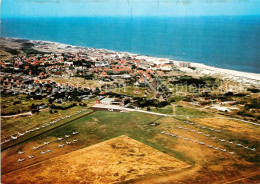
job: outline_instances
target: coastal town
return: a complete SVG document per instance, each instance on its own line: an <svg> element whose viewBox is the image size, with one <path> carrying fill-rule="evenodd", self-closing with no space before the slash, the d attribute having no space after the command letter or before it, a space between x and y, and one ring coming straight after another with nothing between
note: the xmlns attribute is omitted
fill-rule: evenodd
<svg viewBox="0 0 260 184"><path fill-rule="evenodd" d="M171 145L177 144L176 141L181 141L176 148L182 153L187 153L187 157L179 159L191 165L204 157L203 153L196 158L191 157L187 152L190 145L196 145L201 150L205 150L210 157L209 161L215 162L215 156L220 157L221 152L226 153L223 159L233 158L231 172L236 172L236 163L248 169L240 173L244 175L252 170L256 169L258 144L260 137L253 132L259 130L260 120L260 75L219 69L199 64L124 52L119 52L102 49L87 48L51 42L22 40L13 38L1 38L0 48L1 107L1 144L3 169L1 173L9 177L5 179L10 181L16 170L25 168L37 162L48 162L48 158L54 158L87 147L120 135L127 135L164 152L174 156L179 154L170 149L168 143L161 149L160 140L174 139ZM114 178L107 178L107 181L123 181L134 179L122 173L114 174ZM224 172L224 170L215 170L211 168L212 175L216 177L218 172ZM208 178L201 175L197 176L206 182ZM81 125L82 121L92 123L92 125ZM201 169L206 172L206 166L202 165ZM143 136L138 132L146 131ZM126 138L120 138L123 143ZM130 130L132 126L137 130ZM123 127L124 121L128 123ZM243 157L243 162L238 160ZM246 130L240 130L242 126ZM186 142L190 142L185 148ZM120 128L124 133L119 132ZM226 176L227 181L230 176Z"/></svg>
<svg viewBox="0 0 260 184"><path fill-rule="evenodd" d="M123 104L135 108L141 108L159 105L165 106L179 98L184 102L202 109L208 109L212 111L221 112L234 117L242 115L244 119L259 122L260 114L257 104L259 100L259 80L254 77L237 80L237 76L229 77L220 75L206 75L204 71L200 72L200 68L192 67L190 63L139 55L123 52L117 52L101 49L82 48L68 45L44 42L39 41L35 44L28 42L23 43L22 46L28 54L20 54L7 60L1 58L1 93L8 95L27 95L27 98L40 99L46 98L50 101L62 102L67 101L79 101L86 99L106 97L118 97ZM36 107L35 109L48 108L48 104L43 104ZM13 115L14 112L8 113L3 111L1 115ZM141 103L145 98L148 103ZM13 42L19 41L14 39Z"/></svg>

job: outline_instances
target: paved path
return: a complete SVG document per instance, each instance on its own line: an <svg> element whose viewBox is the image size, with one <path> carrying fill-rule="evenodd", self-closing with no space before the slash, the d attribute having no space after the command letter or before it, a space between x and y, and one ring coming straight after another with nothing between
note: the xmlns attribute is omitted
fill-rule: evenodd
<svg viewBox="0 0 260 184"><path fill-rule="evenodd" d="M32 112L27 112L23 113L12 115L1 116L1 118L10 118L24 116L31 116L32 114Z"/></svg>
<svg viewBox="0 0 260 184"><path fill-rule="evenodd" d="M29 116L33 115L31 111L27 112L26 112L18 114L11 115L1 116L1 118L11 118L25 116ZM41 109L38 111L42 111L48 109L50 108L44 108L46 109Z"/></svg>

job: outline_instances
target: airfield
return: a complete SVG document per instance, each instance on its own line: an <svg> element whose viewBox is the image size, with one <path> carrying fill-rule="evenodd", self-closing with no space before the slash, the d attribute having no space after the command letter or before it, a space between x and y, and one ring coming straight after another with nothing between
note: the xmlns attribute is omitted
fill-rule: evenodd
<svg viewBox="0 0 260 184"><path fill-rule="evenodd" d="M1 156L2 168L2 183L38 183L75 183L104 183L255 183L259 182L259 143L260 139L259 126L235 120L226 119L222 116L207 112L187 108L177 109L174 113L170 111L171 106L160 109L160 113L166 112L170 115L175 114L183 116L163 116L156 114L131 111L125 112L88 109L84 111L76 109L73 115L52 124L53 128L46 130L45 126L37 137L37 132L32 132L32 138L26 139L19 144L19 137L15 145L3 151ZM39 121L33 125L38 127L43 126L43 122ZM73 120L73 116L80 117ZM16 124L21 129L22 127Z"/></svg>

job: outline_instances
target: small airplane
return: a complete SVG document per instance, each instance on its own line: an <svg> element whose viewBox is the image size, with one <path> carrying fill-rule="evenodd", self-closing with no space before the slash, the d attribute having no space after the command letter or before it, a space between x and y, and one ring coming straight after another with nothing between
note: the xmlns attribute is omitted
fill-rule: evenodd
<svg viewBox="0 0 260 184"><path fill-rule="evenodd" d="M18 136L23 136L25 134L18 132L18 134L17 132Z"/></svg>
<svg viewBox="0 0 260 184"><path fill-rule="evenodd" d="M21 155L22 154L24 154L24 152L20 151L17 153Z"/></svg>
<svg viewBox="0 0 260 184"><path fill-rule="evenodd" d="M47 153L52 151L53 150L47 149L46 152Z"/></svg>
<svg viewBox="0 0 260 184"><path fill-rule="evenodd" d="M47 145L51 142L44 142L44 145Z"/></svg>
<svg viewBox="0 0 260 184"><path fill-rule="evenodd" d="M79 133L80 132L72 132L73 135L75 135Z"/></svg>
<svg viewBox="0 0 260 184"><path fill-rule="evenodd" d="M232 152L229 152L229 154L234 155L236 153Z"/></svg>
<svg viewBox="0 0 260 184"><path fill-rule="evenodd" d="M221 151L226 152L226 149L221 149Z"/></svg>
<svg viewBox="0 0 260 184"><path fill-rule="evenodd" d="M199 142L199 144L204 145L204 142Z"/></svg>
<svg viewBox="0 0 260 184"><path fill-rule="evenodd" d="M11 137L14 141L15 139L16 141L17 137L11 135Z"/></svg>
<svg viewBox="0 0 260 184"><path fill-rule="evenodd" d="M44 154L47 153L43 151L39 154Z"/></svg>
<svg viewBox="0 0 260 184"><path fill-rule="evenodd" d="M214 147L211 145L207 145L207 147L212 148Z"/></svg>
<svg viewBox="0 0 260 184"><path fill-rule="evenodd" d="M33 155L29 155L28 158L31 159L35 157Z"/></svg>
<svg viewBox="0 0 260 184"><path fill-rule="evenodd" d="M63 144L61 145L60 143L58 147L61 148L65 146L65 144Z"/></svg>
<svg viewBox="0 0 260 184"><path fill-rule="evenodd" d="M66 142L66 144L70 145L72 143L70 142Z"/></svg>
<svg viewBox="0 0 260 184"><path fill-rule="evenodd" d="M59 142L60 141L64 139L63 138L57 138Z"/></svg>
<svg viewBox="0 0 260 184"><path fill-rule="evenodd" d="M38 147L33 147L34 150L38 149Z"/></svg>
<svg viewBox="0 0 260 184"><path fill-rule="evenodd" d="M26 159L18 159L18 162L22 162Z"/></svg>
<svg viewBox="0 0 260 184"><path fill-rule="evenodd" d="M217 150L220 148L216 147L213 149Z"/></svg>
<svg viewBox="0 0 260 184"><path fill-rule="evenodd" d="M72 141L75 142L76 142L80 139L76 139L74 140Z"/></svg>
<svg viewBox="0 0 260 184"><path fill-rule="evenodd" d="M70 135L65 135L66 138L70 137Z"/></svg>

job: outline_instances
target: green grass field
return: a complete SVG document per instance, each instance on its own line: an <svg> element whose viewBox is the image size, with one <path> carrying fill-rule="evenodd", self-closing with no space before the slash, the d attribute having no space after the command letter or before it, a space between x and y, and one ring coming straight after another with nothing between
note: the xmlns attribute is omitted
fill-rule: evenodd
<svg viewBox="0 0 260 184"><path fill-rule="evenodd" d="M172 105L167 105L167 106L160 108L151 107L151 111L154 112L159 113L168 114L172 115L173 113Z"/></svg>
<svg viewBox="0 0 260 184"><path fill-rule="evenodd" d="M48 104L48 100L45 98L41 99L43 100L38 100L26 99L26 95L20 94L21 95L13 96L8 96L10 97L2 96L1 99L1 114L4 115L9 114L17 114L25 112L31 111L31 106L32 104L37 105L44 103L42 104ZM13 104L16 102L20 102L21 103Z"/></svg>
<svg viewBox="0 0 260 184"><path fill-rule="evenodd" d="M51 114L48 109L42 111L37 114L30 116L15 118L5 118L1 120L1 138L15 134L18 132L22 133L23 132L30 129L43 125L54 120L58 118L61 118L67 115L72 115L78 111L83 110L81 109L85 109L88 107L76 106L66 110L58 110L58 113L55 113ZM88 100L82 102L89 104L87 105L90 106L95 100L94 98L93 100ZM54 126L64 123L67 120L63 120L58 123L59 124L51 125ZM73 116L70 118L68 120L74 118L81 115L80 113L79 115ZM88 111L84 113L88 113L90 111Z"/></svg>

